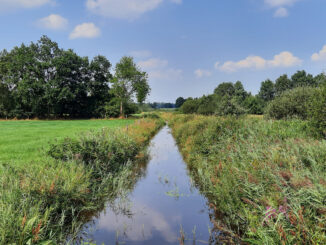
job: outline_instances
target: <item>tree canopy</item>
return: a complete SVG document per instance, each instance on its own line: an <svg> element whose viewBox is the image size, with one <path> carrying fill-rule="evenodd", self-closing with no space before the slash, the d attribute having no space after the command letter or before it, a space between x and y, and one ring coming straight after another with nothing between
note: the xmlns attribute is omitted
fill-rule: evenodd
<svg viewBox="0 0 326 245"><path fill-rule="evenodd" d="M130 57L124 57L116 67L116 73L114 77L111 73L111 64L105 56L99 55L90 60L88 57L82 57L77 54L71 49L66 50L59 48L58 44L44 35L38 42L27 45L23 44L18 47L14 47L11 51L3 50L0 54L0 117L7 117L28 118L32 117L49 118L67 117L76 118L105 117L108 114L107 109L115 103L120 103L120 100L128 100L128 103L133 103L131 96L135 92L137 102L143 103L150 91L150 88L147 82L147 74L138 70ZM120 89L118 84L124 84Z"/></svg>

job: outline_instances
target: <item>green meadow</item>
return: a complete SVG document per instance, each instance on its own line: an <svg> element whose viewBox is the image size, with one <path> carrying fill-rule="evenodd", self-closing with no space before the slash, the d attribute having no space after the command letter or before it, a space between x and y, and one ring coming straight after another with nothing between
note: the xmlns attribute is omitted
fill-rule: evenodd
<svg viewBox="0 0 326 245"><path fill-rule="evenodd" d="M45 155L45 153L49 147L50 143L69 137L76 137L80 133L92 130L96 131L103 128L116 128L125 126L132 123L135 120L67 120L45 121L10 121L0 121L0 130L1 134L0 141L0 162L8 162L27 163L33 161L40 161Z"/></svg>

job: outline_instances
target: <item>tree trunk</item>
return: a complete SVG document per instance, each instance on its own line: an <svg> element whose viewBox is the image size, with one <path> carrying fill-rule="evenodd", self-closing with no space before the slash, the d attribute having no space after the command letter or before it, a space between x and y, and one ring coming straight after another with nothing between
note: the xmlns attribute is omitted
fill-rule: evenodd
<svg viewBox="0 0 326 245"><path fill-rule="evenodd" d="M123 103L121 100L120 105L120 118L124 118L123 111Z"/></svg>

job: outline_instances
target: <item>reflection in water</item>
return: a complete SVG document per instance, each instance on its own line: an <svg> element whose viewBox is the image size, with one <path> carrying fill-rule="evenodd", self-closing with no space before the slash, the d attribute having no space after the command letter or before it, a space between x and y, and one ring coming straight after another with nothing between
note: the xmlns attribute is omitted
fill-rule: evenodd
<svg viewBox="0 0 326 245"><path fill-rule="evenodd" d="M212 226L206 200L191 183L186 166L179 152L174 140L167 127L165 127L155 136L149 149L149 153L151 158L146 168L141 168L143 178L136 183L133 191L128 195L127 199L117 200L112 206L112 203L92 222L88 224L87 233L87 240L101 244L154 244L158 245L163 244L179 244L184 233L185 239L185 244L199 244L208 243L211 237Z"/></svg>

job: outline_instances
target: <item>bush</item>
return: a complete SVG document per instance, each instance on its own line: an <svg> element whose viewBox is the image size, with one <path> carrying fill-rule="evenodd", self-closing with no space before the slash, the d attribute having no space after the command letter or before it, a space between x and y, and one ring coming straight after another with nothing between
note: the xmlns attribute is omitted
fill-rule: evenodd
<svg viewBox="0 0 326 245"><path fill-rule="evenodd" d="M284 119L295 118L304 119L304 120L308 118L308 111L310 102L316 94L317 89L310 87L299 87L294 89L286 91L278 97L273 100L269 104L266 109L265 114L268 118L279 119Z"/></svg>
<svg viewBox="0 0 326 245"><path fill-rule="evenodd" d="M138 145L131 137L120 131L107 129L103 129L100 133L90 133L86 134L77 140L75 140L68 138L59 143L51 145L49 152L48 152L50 156L56 159L65 161L70 160L75 160L94 169L93 174L105 174L111 172L119 171L123 165L134 158L136 154L140 151L141 145Z"/></svg>
<svg viewBox="0 0 326 245"><path fill-rule="evenodd" d="M187 99L181 107L180 109L182 113L188 114L192 114L197 112L199 104L197 101L198 100L191 99Z"/></svg>
<svg viewBox="0 0 326 245"><path fill-rule="evenodd" d="M235 98L232 98L228 96L224 96L219 102L217 107L216 114L220 116L230 115L235 116L237 116L242 115L246 113L246 110L240 106L237 102Z"/></svg>
<svg viewBox="0 0 326 245"><path fill-rule="evenodd" d="M325 137L326 135L326 85L325 87L318 89L314 96L309 108L309 118L311 118L311 123L310 121L313 130L318 136L322 136Z"/></svg>

